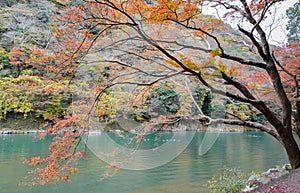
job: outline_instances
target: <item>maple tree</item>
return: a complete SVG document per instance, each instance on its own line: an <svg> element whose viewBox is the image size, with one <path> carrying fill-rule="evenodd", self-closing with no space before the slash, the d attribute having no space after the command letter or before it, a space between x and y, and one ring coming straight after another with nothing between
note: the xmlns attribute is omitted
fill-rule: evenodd
<svg viewBox="0 0 300 193"><path fill-rule="evenodd" d="M300 136L300 113L299 115L300 109L300 103L299 99L300 93L300 59L300 42L299 40L297 41L293 41L295 42L289 44L284 48L278 50L278 55L280 55L279 61L280 60L282 64L280 64L277 60L277 62L282 79L284 86L285 84L287 94L291 100L294 105L294 109L292 112L295 123L295 130L298 136Z"/></svg>
<svg viewBox="0 0 300 193"><path fill-rule="evenodd" d="M101 100L113 93L106 90L121 85L134 85L140 88L139 92L132 93L129 98L135 96L134 100L144 102L151 90L159 91L156 87L159 83L169 80L184 87L183 93L189 96L189 83L200 83L216 96L229 101L228 110L225 117L214 117L203 113L200 107L197 119L205 125L214 124L240 125L255 128L270 134L284 146L293 169L300 167L300 151L293 135L293 130L300 136L299 118L300 114L299 77L299 43L290 44L285 48L274 49L268 40L267 32L264 28L263 23L265 19L272 11L272 7L285 1L271 0L254 0L250 1L242 0L229 1L201 0L188 1L176 0L159 0L155 1L133 0L85 0L75 6L71 6L58 20L65 24L53 33L60 41L62 51L56 52L57 68L70 70L74 73L75 64L81 62L83 66L91 63L109 67L109 73L101 77L101 81L96 84L92 90L96 95L93 100L84 104L73 100L75 106L82 112L87 109L98 105L98 113L103 114ZM81 119L84 115L77 114L57 122L48 131L56 136L55 140L50 146L50 155L45 158L36 157L27 160L32 164L47 164L43 171L39 168L34 172L38 174L37 178L42 184L56 180L69 180L69 174L76 171L69 166L69 162L76 151L77 144L82 135L88 131L88 127ZM173 117L179 118L186 116L187 108L181 107L174 110L174 116L154 117L153 121L160 122L171 121ZM257 112L265 117L267 124L249 121L245 113L235 113L238 112ZM201 10L211 6L217 10L227 10L222 18L217 18L213 16L203 15ZM237 23L237 36L228 32L233 30L225 22ZM61 137L59 131L63 127L67 132ZM239 47L239 53L230 52L234 47ZM293 55L287 50L296 48L297 52ZM62 171L68 171L62 176L57 173ZM175 100L184 101L185 97L180 97ZM77 127L74 136L72 132L73 127ZM92 85L85 85L87 90ZM80 126L73 124L80 121ZM112 116L117 111L112 110ZM125 103L117 103L125 105L131 106ZM246 76L242 71L247 71Z"/></svg>

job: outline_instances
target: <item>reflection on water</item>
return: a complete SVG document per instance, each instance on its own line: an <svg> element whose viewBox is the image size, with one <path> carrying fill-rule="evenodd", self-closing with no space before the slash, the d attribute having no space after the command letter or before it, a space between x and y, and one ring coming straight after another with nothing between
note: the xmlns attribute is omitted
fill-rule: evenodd
<svg viewBox="0 0 300 193"><path fill-rule="evenodd" d="M101 135L94 135L90 136L87 144L90 150L99 158L107 163L112 164L118 167L123 169L136 170L141 170L152 169L164 165L168 163L180 155L187 147L191 142L196 132L161 132L146 135L141 138L137 138L137 136L133 134L129 133L111 134L102 133ZM140 141L139 143L136 141Z"/></svg>
<svg viewBox="0 0 300 193"><path fill-rule="evenodd" d="M105 163L101 161L90 152L79 164L80 169L78 173L72 178L73 182L69 184L62 183L58 183L41 187L19 187L18 182L22 180L29 168L22 164L22 160L27 157L44 154L47 152L47 145L50 139L43 141L35 139L31 136L21 135L0 136L0 181L1 193L69 193L115 193L134 192L139 193L162 192L206 192L207 181L214 175L221 172L221 170L224 166L231 167L238 167L247 172L254 170L265 170L270 167L283 164L287 162L287 158L283 149L280 144L271 137L261 132L246 132L244 133L235 133L221 134L212 148L207 154L199 157L198 150L203 138L204 133L196 133L189 146L177 157L169 163L154 169L136 171L126 170L122 170L114 177L99 181L101 173L105 170ZM164 143L162 140L172 139L170 133L159 138L156 142L159 146ZM144 142L144 149L155 144L151 143L152 137L147 137ZM120 138L117 142L122 143ZM176 143L176 140L171 142Z"/></svg>

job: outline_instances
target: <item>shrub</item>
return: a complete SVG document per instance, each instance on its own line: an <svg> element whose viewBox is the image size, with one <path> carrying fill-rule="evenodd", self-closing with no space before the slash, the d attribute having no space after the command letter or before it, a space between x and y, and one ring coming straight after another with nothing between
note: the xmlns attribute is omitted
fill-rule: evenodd
<svg viewBox="0 0 300 193"><path fill-rule="evenodd" d="M150 107L151 111L156 112L160 114L176 114L177 112L180 108L179 96L175 89L167 87L163 87L159 88L156 88L153 93L152 93L147 97L146 104Z"/></svg>
<svg viewBox="0 0 300 193"><path fill-rule="evenodd" d="M212 193L236 193L241 192L241 190L245 187L245 183L248 178L248 176L251 176L243 172L239 169L235 168L225 168L223 171L223 173L217 176L213 176L211 180L209 182L209 187Z"/></svg>
<svg viewBox="0 0 300 193"><path fill-rule="evenodd" d="M256 122L264 124L266 121L266 117L262 114L258 113L260 114L253 115L255 116L250 116L250 118L246 121Z"/></svg>
<svg viewBox="0 0 300 193"><path fill-rule="evenodd" d="M8 57L9 58L8 54L4 48L0 47L0 66L4 67L3 68L7 66L9 63Z"/></svg>
<svg viewBox="0 0 300 193"><path fill-rule="evenodd" d="M211 106L212 98L212 94L210 90L206 88L202 87L198 85L197 85L194 90L194 92L193 96L196 102L198 102L198 104L202 111L204 115L210 115L212 111L212 104ZM192 108L193 112L197 112L197 110L194 104L193 104Z"/></svg>
<svg viewBox="0 0 300 193"><path fill-rule="evenodd" d="M39 11L36 15L36 18L40 20L41 22L46 23L49 21L50 17L49 12L45 10L43 10Z"/></svg>
<svg viewBox="0 0 300 193"><path fill-rule="evenodd" d="M226 106L222 104L215 103L213 104L212 105L212 110L210 114L210 117L214 119L221 118L225 118L226 112Z"/></svg>
<svg viewBox="0 0 300 193"><path fill-rule="evenodd" d="M31 76L26 74L22 74L16 78L12 77L6 77L0 80L0 119L5 119L8 113L20 113L24 115L24 119L31 112L35 113L37 116L41 116L45 119L48 119L50 115L55 115L61 117L64 115L67 107L62 106L63 101L67 101L71 96L67 93L68 89L67 85L61 82L48 81L44 81L36 76Z"/></svg>

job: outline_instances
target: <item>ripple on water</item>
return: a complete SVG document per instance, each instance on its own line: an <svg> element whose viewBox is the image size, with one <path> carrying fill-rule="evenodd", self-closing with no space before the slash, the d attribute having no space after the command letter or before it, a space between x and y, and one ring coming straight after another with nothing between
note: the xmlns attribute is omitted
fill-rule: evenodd
<svg viewBox="0 0 300 193"><path fill-rule="evenodd" d="M33 140L31 136L0 136L0 181L1 193L57 193L61 192L68 193L122 193L126 192L135 193L147 193L158 192L162 193L179 192L189 193L200 192L206 192L208 179L213 175L221 172L224 166L231 167L238 167L247 172L253 169L258 170L265 170L271 166L281 165L287 161L285 153L279 143L275 141L271 137L260 132L236 133L228 135L222 133L208 153L202 156L198 156L198 148L203 137L203 133L199 132L188 147L176 158L169 163L160 167L152 169L140 171L121 170L117 175L99 182L100 176L104 171L105 164L90 152L79 164L80 170L72 179L73 183L69 184L59 183L50 186L29 188L16 186L21 178L25 176L28 169L22 162L23 158L41 154L47 152L48 141Z"/></svg>

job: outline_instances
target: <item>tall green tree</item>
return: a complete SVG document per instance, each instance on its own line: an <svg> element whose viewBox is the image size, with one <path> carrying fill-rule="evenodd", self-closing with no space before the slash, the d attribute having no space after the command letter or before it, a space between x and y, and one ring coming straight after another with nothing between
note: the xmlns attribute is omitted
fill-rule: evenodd
<svg viewBox="0 0 300 193"><path fill-rule="evenodd" d="M289 20L286 28L288 30L288 34L287 34L289 43L290 42L294 42L292 41L299 40L300 38L300 0L293 5L294 6L287 9L286 14Z"/></svg>

